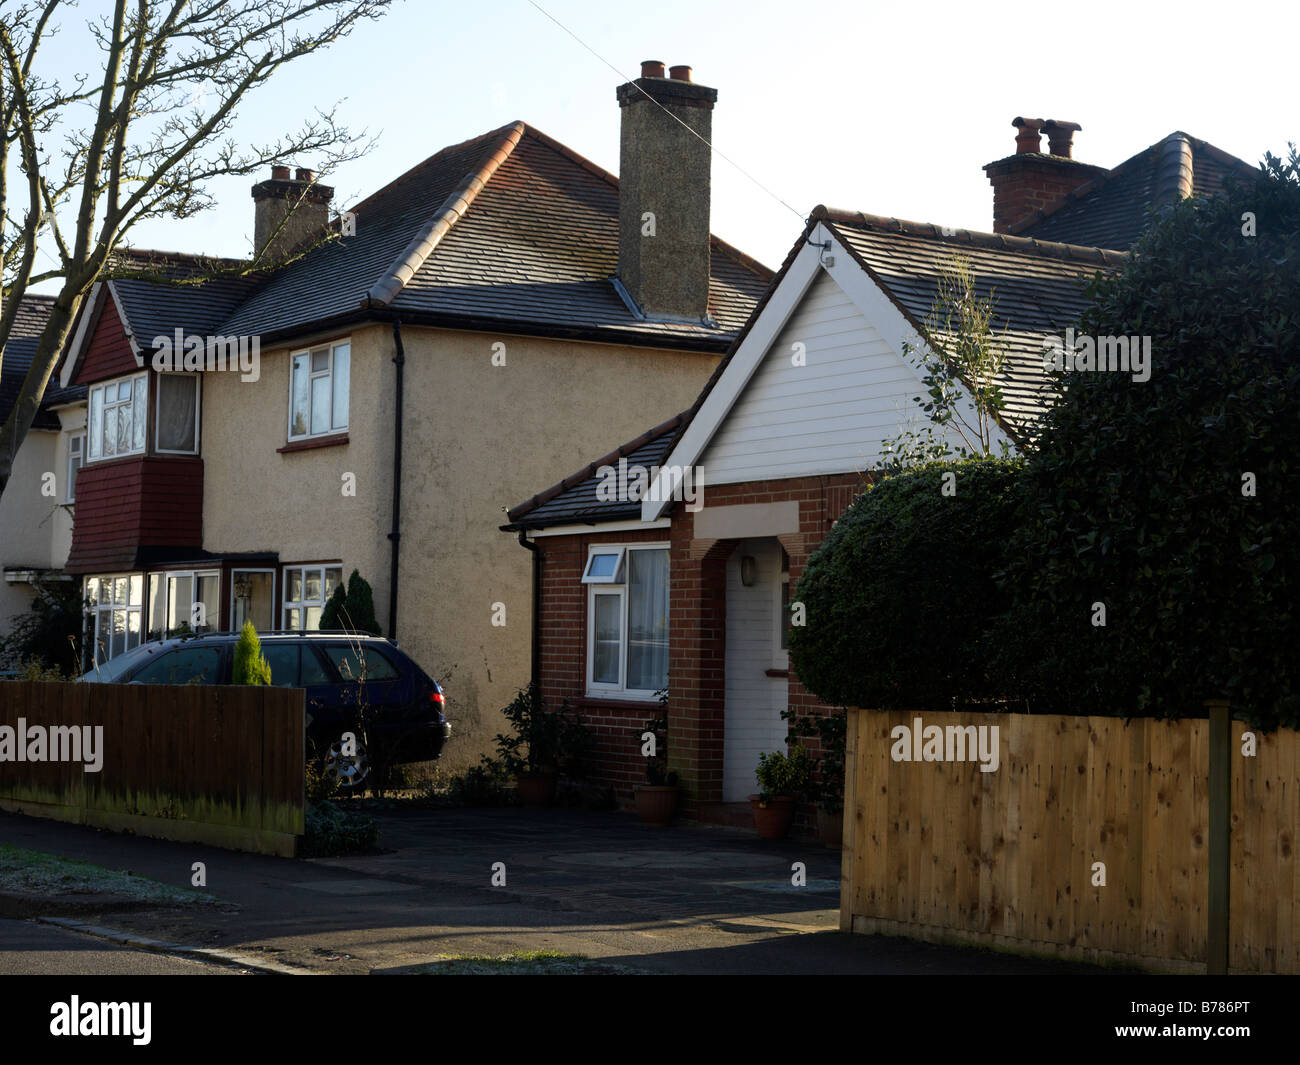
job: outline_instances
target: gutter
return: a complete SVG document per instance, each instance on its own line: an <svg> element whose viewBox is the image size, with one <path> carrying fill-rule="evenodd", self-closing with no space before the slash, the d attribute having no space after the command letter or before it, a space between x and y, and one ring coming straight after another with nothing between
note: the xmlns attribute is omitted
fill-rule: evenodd
<svg viewBox="0 0 1300 1065"><path fill-rule="evenodd" d="M392 527L388 536L391 546L390 568L388 638L396 640L398 597L402 455L404 365L405 361L400 319L395 317L392 324L395 349L394 363L396 367L392 510Z"/></svg>
<svg viewBox="0 0 1300 1065"><path fill-rule="evenodd" d="M529 540L526 528L518 530L518 542L532 554L532 605L530 682L534 693L538 690L540 678L540 634L541 612L541 557L538 545Z"/></svg>

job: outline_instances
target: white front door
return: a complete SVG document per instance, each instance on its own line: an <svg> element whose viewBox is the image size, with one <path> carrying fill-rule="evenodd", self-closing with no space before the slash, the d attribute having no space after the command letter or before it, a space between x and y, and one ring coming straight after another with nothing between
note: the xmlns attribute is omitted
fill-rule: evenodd
<svg viewBox="0 0 1300 1065"><path fill-rule="evenodd" d="M741 541L727 562L723 801L730 802L744 801L757 791L755 773L760 752L787 751L786 738L788 727L779 714L787 707L788 683L784 676L770 677L767 671L787 669L787 656L781 648L782 596L782 550L777 540L769 539ZM746 575L752 580L748 586L743 582Z"/></svg>

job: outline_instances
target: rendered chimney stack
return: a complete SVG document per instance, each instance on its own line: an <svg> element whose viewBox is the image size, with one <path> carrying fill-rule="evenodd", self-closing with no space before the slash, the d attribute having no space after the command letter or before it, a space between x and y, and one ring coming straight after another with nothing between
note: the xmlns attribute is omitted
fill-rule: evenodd
<svg viewBox="0 0 1300 1065"><path fill-rule="evenodd" d="M1082 128L1078 123L1050 119L1042 126L1049 139L1049 151L1051 155L1068 159L1072 157L1072 142L1074 133Z"/></svg>
<svg viewBox="0 0 1300 1065"><path fill-rule="evenodd" d="M329 206L335 190L331 187L315 184L315 172L307 168L297 168L291 179L289 165L274 165L271 179L254 184L252 191L255 207L254 252L263 261L270 265L323 234L329 224Z"/></svg>
<svg viewBox="0 0 1300 1065"><path fill-rule="evenodd" d="M621 116L618 277L628 296L646 317L700 322L707 320L710 273L710 238L711 122L718 91L692 82L690 66L674 65L665 79L663 62L647 61L642 64L642 78L617 87Z"/></svg>
<svg viewBox="0 0 1300 1065"><path fill-rule="evenodd" d="M1016 153L986 165L984 169L994 190L993 232L1010 233L1019 225L1055 204L1072 191L1106 172L1105 168L1080 163L1071 156L1073 133L1081 128L1077 123L1017 116L1012 123L1016 131ZM1050 155L1042 152L1041 135L1044 131L1048 134Z"/></svg>

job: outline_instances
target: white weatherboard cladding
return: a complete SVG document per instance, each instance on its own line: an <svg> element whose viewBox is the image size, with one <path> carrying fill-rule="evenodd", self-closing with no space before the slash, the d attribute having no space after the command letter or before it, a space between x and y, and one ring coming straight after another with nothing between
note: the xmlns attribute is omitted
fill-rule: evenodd
<svg viewBox="0 0 1300 1065"><path fill-rule="evenodd" d="M755 775L760 752L786 751L787 724L779 716L788 703L788 680L766 676L766 671L786 663L774 661L774 649L779 646L776 627L780 606L781 551L775 539L743 541L727 561L723 802L744 801L758 790ZM741 583L740 559L747 554L756 559L756 579L749 588Z"/></svg>
<svg viewBox="0 0 1300 1065"><path fill-rule="evenodd" d="M730 410L702 457L706 485L860 471L877 465L882 439L892 439L919 410L912 398L922 392L918 376L831 276L823 272L813 283L765 355L762 363ZM796 344L802 345L802 366L795 363Z"/></svg>

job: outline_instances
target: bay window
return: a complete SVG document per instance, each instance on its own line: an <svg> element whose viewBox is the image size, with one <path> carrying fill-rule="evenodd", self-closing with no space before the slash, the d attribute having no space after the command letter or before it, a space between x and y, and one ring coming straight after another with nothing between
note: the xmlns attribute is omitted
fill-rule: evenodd
<svg viewBox="0 0 1300 1065"><path fill-rule="evenodd" d="M88 395L89 419L87 457L91 461L142 453L145 449L147 405L147 374L140 374L130 378L91 386Z"/></svg>
<svg viewBox="0 0 1300 1065"><path fill-rule="evenodd" d="M139 645L141 633L141 617L143 578L141 573L92 577L86 579L85 592L87 603L87 635L90 639L94 663L100 664Z"/></svg>
<svg viewBox="0 0 1300 1065"><path fill-rule="evenodd" d="M668 684L669 551L666 545L592 546L582 580L588 587L588 691L593 694L620 694L635 698L651 698Z"/></svg>

